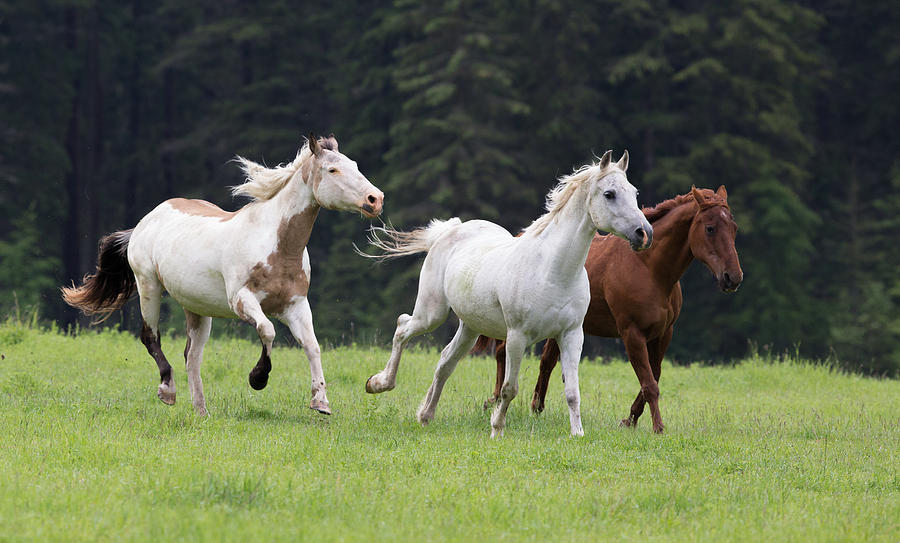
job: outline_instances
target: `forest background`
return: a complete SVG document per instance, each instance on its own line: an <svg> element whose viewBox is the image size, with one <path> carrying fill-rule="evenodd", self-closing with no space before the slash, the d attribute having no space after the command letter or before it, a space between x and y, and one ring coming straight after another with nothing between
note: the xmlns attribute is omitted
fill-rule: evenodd
<svg viewBox="0 0 900 543"><path fill-rule="evenodd" d="M631 151L630 181L641 190L639 202L648 206L698 187L726 186L739 229L737 244L745 274L744 284L734 296L719 292L705 267L695 263L684 278L685 304L669 355L677 360L725 362L754 351L798 353L878 375L900 374L900 210L900 2L876 0L681 2L626 0L589 2L558 0L504 1L370 2L72 0L1 2L0 19L0 316L30 311L67 329L87 322L61 303L57 288L93 270L99 236L131 226L164 199L177 196L204 198L232 211L245 202L231 199L227 187L241 182L234 154L272 165L292 160L307 133L336 134L341 148L386 195L385 219L409 229L436 217L485 218L516 232L542 213L544 195L557 178L610 149ZM364 246L367 223L355 215L320 213L309 247L313 267L311 297L317 333L322 343L388 342L398 314L412 309L420 258L375 266L354 254L352 243ZM109 321L115 326L140 327L134 305ZM167 322L175 329L184 315L170 304ZM617 348L592 342L593 353Z"/></svg>

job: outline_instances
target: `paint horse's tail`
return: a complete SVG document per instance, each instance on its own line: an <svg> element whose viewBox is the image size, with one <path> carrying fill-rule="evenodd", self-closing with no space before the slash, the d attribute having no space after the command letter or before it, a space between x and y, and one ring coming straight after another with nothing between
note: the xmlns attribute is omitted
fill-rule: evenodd
<svg viewBox="0 0 900 543"><path fill-rule="evenodd" d="M445 221L434 219L425 227L418 228L408 232L398 231L388 226L371 228L368 240L371 245L382 251L381 255L370 255L357 250L362 256L378 260L383 260L425 252L428 252L437 240L441 236L449 230L461 224L460 219L455 217ZM379 238L379 233L384 235L385 239Z"/></svg>
<svg viewBox="0 0 900 543"><path fill-rule="evenodd" d="M99 315L94 323L102 322L114 311L122 307L136 291L136 279L127 259L127 249L132 233L131 229L108 234L100 239L96 274L84 276L81 286L61 287L62 296L65 302L88 315Z"/></svg>

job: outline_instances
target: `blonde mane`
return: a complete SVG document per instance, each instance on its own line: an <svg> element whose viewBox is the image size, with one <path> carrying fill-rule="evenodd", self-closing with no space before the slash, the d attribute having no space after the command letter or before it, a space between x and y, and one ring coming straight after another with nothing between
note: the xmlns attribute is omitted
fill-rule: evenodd
<svg viewBox="0 0 900 543"><path fill-rule="evenodd" d="M298 152L294 160L290 163L277 166L273 168L268 168L240 156L235 156L235 160L243 171L246 179L244 183L230 188L233 196L249 196L255 201L263 201L271 199L282 190L305 161L312 155L307 142Z"/></svg>
<svg viewBox="0 0 900 543"><path fill-rule="evenodd" d="M586 181L596 178L601 178L615 171L623 171L614 161L602 169L599 163L594 163L585 165L576 170L571 174L559 178L557 185L547 194L545 208L547 212L536 220L524 230L523 234L539 235L550 225L559 213L566 205L574 194Z"/></svg>

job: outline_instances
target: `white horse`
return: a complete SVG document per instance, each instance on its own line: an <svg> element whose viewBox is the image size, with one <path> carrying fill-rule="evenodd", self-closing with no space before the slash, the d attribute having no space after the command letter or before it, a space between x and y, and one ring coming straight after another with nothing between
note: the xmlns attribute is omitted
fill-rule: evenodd
<svg viewBox="0 0 900 543"><path fill-rule="evenodd" d="M137 289L144 326L140 338L158 365L161 381L156 395L169 406L175 403L175 387L171 367L161 350L158 324L161 295L166 291L184 308L187 326L187 343L184 354L192 404L200 416L207 414L200 372L203 349L209 337L212 317L239 318L255 326L262 344L262 355L249 376L250 385L257 390L265 388L271 368L270 357L275 331L268 315L282 320L305 351L310 364L312 397L310 408L330 415L320 354L307 295L311 268L306 247L319 207L360 212L371 219L381 214L384 195L361 174L355 162L339 152L333 135L321 140L311 136L290 164L270 169L240 157L236 158L248 178L245 183L232 188L233 194L250 196L254 200L236 212L227 212L208 202L178 198L165 201L143 218L134 229L113 233L101 239L96 273L85 277L81 286L62 289L65 301L87 313L106 317L124 304Z"/></svg>
<svg viewBox="0 0 900 543"><path fill-rule="evenodd" d="M629 240L634 250L650 247L653 230L636 203L636 189L626 180L627 152L613 165L608 150L597 164L586 165L565 178L547 196L547 213L536 220L517 238L495 223L479 220L464 222L456 218L445 221L434 220L426 227L404 233L384 227L375 229L388 237L385 241L373 235L370 242L384 252L378 259L427 252L420 275L419 289L413 313L399 315L390 358L385 368L366 382L367 393L380 393L394 388L402 350L410 338L433 330L445 320L451 308L461 320L453 340L442 351L432 383L418 411L417 418L423 425L432 420L443 386L459 361L472 347L479 334L506 339L506 372L498 406L491 417L492 437L502 436L508 407L518 390L518 371L526 347L544 338L555 338L559 344L572 435L582 435L578 367L583 341L582 324L590 298L588 279L584 266L591 241L597 229L608 231Z"/></svg>

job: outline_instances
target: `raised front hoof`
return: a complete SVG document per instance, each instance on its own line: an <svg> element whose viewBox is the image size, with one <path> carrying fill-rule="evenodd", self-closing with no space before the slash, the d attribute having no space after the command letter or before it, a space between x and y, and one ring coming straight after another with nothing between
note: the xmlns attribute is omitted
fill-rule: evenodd
<svg viewBox="0 0 900 543"><path fill-rule="evenodd" d="M388 386L383 384L376 378L378 374L371 376L367 379L365 387L366 392L370 394L376 394L388 391L393 389L393 386Z"/></svg>
<svg viewBox="0 0 900 543"><path fill-rule="evenodd" d="M332 415L329 405L326 401L316 400L315 399L310 402L309 408L318 412L325 415Z"/></svg>
<svg viewBox="0 0 900 543"><path fill-rule="evenodd" d="M175 404L176 400L176 395L174 387L169 387L164 384L160 384L157 391L157 395L160 400L165 404L170 406Z"/></svg>
<svg viewBox="0 0 900 543"><path fill-rule="evenodd" d="M267 385L269 374L262 372L251 371L248 378L250 386L255 390L260 390L264 389Z"/></svg>

